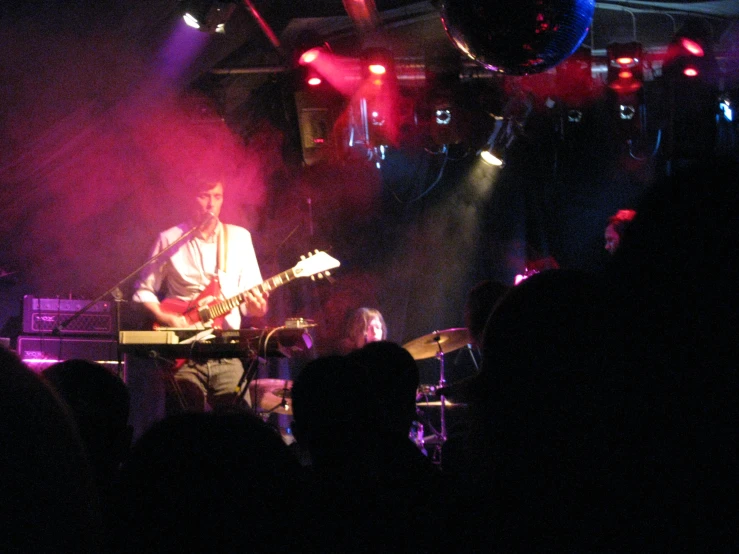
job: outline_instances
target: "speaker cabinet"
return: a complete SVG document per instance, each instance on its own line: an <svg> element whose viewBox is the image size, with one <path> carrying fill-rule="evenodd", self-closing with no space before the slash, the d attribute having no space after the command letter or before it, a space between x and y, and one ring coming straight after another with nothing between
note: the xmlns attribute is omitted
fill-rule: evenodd
<svg viewBox="0 0 739 554"><path fill-rule="evenodd" d="M77 312L88 306L89 300L49 298L37 298L26 294L23 305L23 332L27 334L56 332L60 334L95 335L111 335L113 331L113 319L111 303L103 301L97 302L88 307L86 311L78 315Z"/></svg>
<svg viewBox="0 0 739 554"><path fill-rule="evenodd" d="M108 339L65 337L27 336L18 336L17 351L25 364L38 374L51 364L64 360L80 358L98 362L114 369L118 364L118 351L116 341Z"/></svg>

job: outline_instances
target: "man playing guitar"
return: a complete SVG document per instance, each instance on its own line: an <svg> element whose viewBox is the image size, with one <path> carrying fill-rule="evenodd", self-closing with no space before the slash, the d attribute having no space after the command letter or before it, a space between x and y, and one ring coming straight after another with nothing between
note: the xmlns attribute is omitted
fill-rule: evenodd
<svg viewBox="0 0 739 554"><path fill-rule="evenodd" d="M224 199L224 186L222 181L199 181L192 191L192 216L191 220L161 232L153 248L152 258L186 233L197 227L190 239L180 244L143 269L132 300L144 306L160 326L180 328L193 327L192 308L209 305L212 301L244 291L239 298L242 302L212 322L213 326L224 329L239 329L242 315L261 317L267 313L267 292L254 287L263 281L250 234L244 227L222 223L219 218ZM245 371L240 359L189 360L177 370L174 380L182 409L202 412L207 404L213 407L232 405L241 399L236 391ZM168 411L174 407L168 397Z"/></svg>

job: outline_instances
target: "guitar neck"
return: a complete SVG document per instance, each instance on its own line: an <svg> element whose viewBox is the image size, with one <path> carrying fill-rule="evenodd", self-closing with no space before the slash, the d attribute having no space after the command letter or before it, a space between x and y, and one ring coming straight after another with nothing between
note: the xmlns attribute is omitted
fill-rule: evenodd
<svg viewBox="0 0 739 554"><path fill-rule="evenodd" d="M238 294L221 302L217 302L209 306L210 317L214 318L222 316L230 312L244 302L248 293L262 293L271 291L287 283L296 278L295 268L291 268L272 277L244 292Z"/></svg>

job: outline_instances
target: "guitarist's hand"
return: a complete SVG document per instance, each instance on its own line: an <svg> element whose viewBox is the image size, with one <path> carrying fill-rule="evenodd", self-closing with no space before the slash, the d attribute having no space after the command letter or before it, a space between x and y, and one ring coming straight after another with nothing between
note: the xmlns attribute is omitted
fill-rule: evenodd
<svg viewBox="0 0 739 554"><path fill-rule="evenodd" d="M167 312L162 310L159 303L144 303L144 305L153 315L155 319L160 326L178 328L188 327L191 325L184 316L180 314Z"/></svg>
<svg viewBox="0 0 739 554"><path fill-rule="evenodd" d="M266 291L263 293L248 291L245 294L245 303L247 307L247 312L250 316L261 317L266 314L268 309L267 300L269 293Z"/></svg>
<svg viewBox="0 0 739 554"><path fill-rule="evenodd" d="M190 327L191 325L188 321L185 316L177 314L172 314L162 313L159 319L159 323L167 327L178 328Z"/></svg>

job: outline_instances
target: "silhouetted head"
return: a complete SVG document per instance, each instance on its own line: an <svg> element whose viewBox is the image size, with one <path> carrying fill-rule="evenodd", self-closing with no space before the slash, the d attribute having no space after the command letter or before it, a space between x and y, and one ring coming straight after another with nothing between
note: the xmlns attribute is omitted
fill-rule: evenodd
<svg viewBox="0 0 739 554"><path fill-rule="evenodd" d="M0 347L0 442L2 449L0 456L0 496L3 506L0 522L0 533L3 549L22 552L100 552L101 523L91 471L73 420L63 403L40 378L24 366L18 356Z"/></svg>
<svg viewBox="0 0 739 554"><path fill-rule="evenodd" d="M373 408L369 372L345 356L332 355L320 357L309 362L295 379L292 390L294 422L294 430L297 440L311 450L311 445L336 442L349 434L359 433L376 427L376 412Z"/></svg>
<svg viewBox="0 0 739 554"><path fill-rule="evenodd" d="M482 372L496 381L512 382L524 382L552 372L582 367L591 362L590 358L597 354L599 341L608 339L597 331L605 325L602 309L603 287L598 276L574 270L551 270L534 275L510 290L492 312L484 332Z"/></svg>
<svg viewBox="0 0 739 554"><path fill-rule="evenodd" d="M368 343L362 348L347 355L353 362L367 371L369 379L369 389L372 393L376 402L377 416L382 428L392 432L399 432L407 435L410 425L416 414L416 396L419 384L419 368L410 353L398 344L387 341Z"/></svg>
<svg viewBox="0 0 739 554"><path fill-rule="evenodd" d="M128 424L130 401L128 389L121 379L103 365L92 361L80 359L71 359L51 365L43 371L42 376L62 398L70 408L94 467L101 477L116 469L123 461L130 447L132 434L132 429Z"/></svg>
<svg viewBox="0 0 739 554"><path fill-rule="evenodd" d="M188 413L171 416L157 423L144 433L134 446L121 474L119 528L115 544L123 552L188 552L203 551L222 552L240 550L255 552L286 552L293 548L299 551L296 513L303 508L299 499L302 472L296 458L287 448L277 431L253 414L235 410L204 413Z"/></svg>

